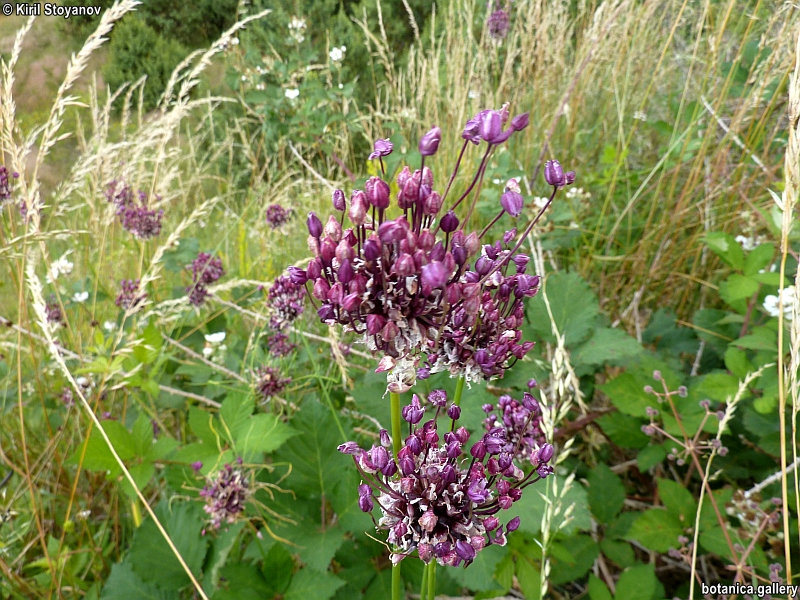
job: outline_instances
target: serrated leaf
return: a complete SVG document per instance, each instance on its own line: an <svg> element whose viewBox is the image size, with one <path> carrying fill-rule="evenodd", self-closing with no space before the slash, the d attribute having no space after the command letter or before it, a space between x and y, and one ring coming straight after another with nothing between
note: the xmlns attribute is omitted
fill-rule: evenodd
<svg viewBox="0 0 800 600"><path fill-rule="evenodd" d="M290 553L280 544L275 544L268 552L263 564L263 573L266 579L268 589L265 597L269 598L275 595L283 594L290 584L295 567L294 561Z"/></svg>
<svg viewBox="0 0 800 600"><path fill-rule="evenodd" d="M650 437L641 431L642 422L638 419L619 412L614 412L602 416L596 421L603 431L611 440L614 444L623 448L642 448L649 443Z"/></svg>
<svg viewBox="0 0 800 600"><path fill-rule="evenodd" d="M597 365L608 364L618 365L626 360L643 352L643 348L639 342L620 329L602 328L594 331L590 339L575 350L571 356L573 364Z"/></svg>
<svg viewBox="0 0 800 600"><path fill-rule="evenodd" d="M625 498L625 489L619 477L606 465L601 463L590 471L588 479L589 484L588 495L589 505L593 514L601 524L609 524L622 508Z"/></svg>
<svg viewBox="0 0 800 600"><path fill-rule="evenodd" d="M214 424L214 415L209 412L194 406L189 407L189 424L194 434L202 441L210 447L218 448L219 443L218 439L219 435Z"/></svg>
<svg viewBox="0 0 800 600"><path fill-rule="evenodd" d="M744 254L741 246L732 235L722 232L710 232L702 239L713 252L731 267L740 271L744 269Z"/></svg>
<svg viewBox="0 0 800 600"><path fill-rule="evenodd" d="M135 483L137 488L141 490L148 484L155 474L155 468L153 464L149 462L145 462L140 464L136 464L128 467L128 470ZM126 477L123 477L120 482L121 490L132 500L137 499L137 493L131 485Z"/></svg>
<svg viewBox="0 0 800 600"><path fill-rule="evenodd" d="M292 470L286 481L286 487L308 497L318 498L324 495L330 497L343 472L352 464L350 457L340 453L336 449L342 442L340 433L328 409L315 401L307 401L291 422L298 434L287 441L276 454L276 461L283 461L292 464Z"/></svg>
<svg viewBox="0 0 800 600"><path fill-rule="evenodd" d="M613 600L611 593L604 582L592 574L590 574L587 588L590 600Z"/></svg>
<svg viewBox="0 0 800 600"><path fill-rule="evenodd" d="M276 415L263 413L247 418L239 427L236 432L235 445L236 450L245 462L251 462L262 453L269 453L275 451L287 440L298 433L281 421Z"/></svg>
<svg viewBox="0 0 800 600"><path fill-rule="evenodd" d="M604 555L620 567L624 568L635 565L635 555L630 543L606 538L601 541L601 549Z"/></svg>
<svg viewBox="0 0 800 600"><path fill-rule="evenodd" d="M131 438L133 443L135 456L144 457L148 452L153 443L153 426L150 420L144 412L141 412L134 424L131 434Z"/></svg>
<svg viewBox="0 0 800 600"><path fill-rule="evenodd" d="M731 303L742 299L749 298L758 292L759 287L759 283L749 277L736 274L731 274L727 280L724 287L720 286L720 295L726 302Z"/></svg>
<svg viewBox="0 0 800 600"><path fill-rule="evenodd" d="M528 487L520 500L514 503L511 508L503 513L504 517L509 520L518 515L521 521L520 530L534 535L540 532L541 520L546 504L542 496L546 490L545 482L541 481L534 485ZM570 488L563 497L562 513L551 522L552 531L557 531L562 523L564 513L570 505L574 504L571 520L561 530L565 535L569 535L580 529L587 530L592 527L588 504L587 493L584 487L577 482L573 482ZM563 489L565 478L557 477L559 492Z"/></svg>
<svg viewBox="0 0 800 600"><path fill-rule="evenodd" d="M203 588L207 595L211 595L218 585L220 576L220 571L227 560L229 554L238 536L245 524L243 521L229 526L223 531L213 540L204 572L203 584Z"/></svg>
<svg viewBox="0 0 800 600"><path fill-rule="evenodd" d="M567 560L551 557L552 569L549 579L552 584L558 585L582 578L595 562L599 553L599 545L588 535L581 534L563 539L561 544L571 557Z"/></svg>
<svg viewBox="0 0 800 600"><path fill-rule="evenodd" d="M145 582L134 572L126 560L125 562L112 565L111 573L102 591L101 600L129 600L133 598L140 600L176 600L180 597L176 590L164 590Z"/></svg>
<svg viewBox="0 0 800 600"><path fill-rule="evenodd" d="M284 600L308 600L312 598L315 600L327 600L331 598L339 588L345 584L344 581L327 572L319 572L312 569L301 569L293 578L284 596Z"/></svg>
<svg viewBox="0 0 800 600"><path fill-rule="evenodd" d="M262 600L274 598L269 585L256 566L241 562L229 562L220 569L219 587L210 600ZM291 568L287 573L291 577Z"/></svg>
<svg viewBox="0 0 800 600"><path fill-rule="evenodd" d="M489 545L477 554L475 561L466 569L448 569L449 574L458 584L476 592L502 589L494 577L495 570L498 564L508 552L507 548L494 545Z"/></svg>
<svg viewBox="0 0 800 600"><path fill-rule="evenodd" d="M631 372L626 372L598 387L609 399L616 408L621 412L631 416L642 417L646 416L646 408L653 405L656 401L654 397L644 392L642 383Z"/></svg>
<svg viewBox="0 0 800 600"><path fill-rule="evenodd" d="M627 534L626 538L639 542L647 548L656 552L666 553L670 548L676 548L680 545L677 539L683 532L683 528L677 517L664 510L654 508L644 512L635 520Z"/></svg>
<svg viewBox="0 0 800 600"><path fill-rule="evenodd" d="M708 398L722 402L725 402L728 397L732 397L738 392L738 379L735 377L726 373L716 372L704 376L702 382L694 389L699 397Z"/></svg>
<svg viewBox="0 0 800 600"><path fill-rule="evenodd" d="M640 451L637 456L637 464L640 471L644 473L654 466L663 461L666 457L666 451L663 445L657 445L653 446L647 446Z"/></svg>
<svg viewBox="0 0 800 600"><path fill-rule="evenodd" d="M220 422L219 432L226 437L230 442L234 442L252 414L255 407L255 400L251 393L230 393L222 403L219 412Z"/></svg>
<svg viewBox="0 0 800 600"><path fill-rule="evenodd" d="M90 470L109 471L113 477L119 474L121 470L106 442L96 428L93 428L89 438L83 462L83 468ZM121 423L111 420L101 422L103 427L119 457L124 461L132 458L137 455L131 435ZM69 459L71 463L78 464L84 449L81 445Z"/></svg>
<svg viewBox="0 0 800 600"><path fill-rule="evenodd" d="M541 577L540 573L532 563L524 557L520 557L516 562L516 573L520 588L527 600L537 600L541 598Z"/></svg>
<svg viewBox="0 0 800 600"><path fill-rule="evenodd" d="M777 353L777 333L774 335L765 334L752 334L744 336L732 342L731 345L747 349L773 351Z"/></svg>
<svg viewBox="0 0 800 600"><path fill-rule="evenodd" d="M564 338L567 347L573 348L587 337L591 331L599 313L599 304L596 296L591 288L577 273L562 273L549 274L544 286L556 326ZM551 328L550 318L541 293L530 301L528 311L530 326L538 338L551 342L555 341Z"/></svg>
<svg viewBox="0 0 800 600"><path fill-rule="evenodd" d="M679 521L683 527L689 527L693 526L697 508L697 503L688 490L679 483L668 479L658 479L658 488L659 496L666 507L670 514L677 516Z"/></svg>
<svg viewBox="0 0 800 600"><path fill-rule="evenodd" d="M298 553L302 561L311 568L320 571L326 571L332 559L344 541L344 531L339 526L329 527L322 531L306 526L295 531L291 541L298 546L292 550Z"/></svg>
<svg viewBox="0 0 800 600"><path fill-rule="evenodd" d="M729 346L724 355L724 360L726 368L737 378L744 379L748 373L754 370L752 363L747 358L746 352L743 350L733 346Z"/></svg>
<svg viewBox="0 0 800 600"><path fill-rule="evenodd" d="M750 252L745 259L744 272L745 275L753 275L757 274L759 270L764 269L770 264L774 256L775 248L773 244L769 243L764 243L759 245Z"/></svg>
<svg viewBox="0 0 800 600"><path fill-rule="evenodd" d="M630 599L645 600L650 600L656 591L657 583L655 572L655 565L651 564L640 565L627 569L621 574L617 584L615 596L616 600L626 600Z"/></svg>
<svg viewBox="0 0 800 600"><path fill-rule="evenodd" d="M134 571L145 581L154 583L165 589L180 589L190 583L189 578L153 521L148 517L135 532L128 558ZM167 501L162 501L156 509L156 513L176 548L195 577L199 577L205 555L208 538L201 535L206 516L199 503L173 503L170 511Z"/></svg>

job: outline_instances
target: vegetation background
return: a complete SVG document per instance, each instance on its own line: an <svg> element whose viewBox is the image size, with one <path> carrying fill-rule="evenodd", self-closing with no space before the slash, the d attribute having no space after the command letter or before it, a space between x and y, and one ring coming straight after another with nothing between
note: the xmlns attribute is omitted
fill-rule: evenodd
<svg viewBox="0 0 800 600"><path fill-rule="evenodd" d="M576 186L560 199L528 242L546 287L528 306L525 336L538 344L504 379L470 389L462 417L472 431L481 430L481 404L504 393L520 394L532 376L559 418L555 435L559 461L556 476L514 507L523 523L504 548L489 547L469 569L440 569L436 591L443 596L611 599L701 597L698 583L785 580L798 570L797 375L800 356L797 202L800 95L797 7L774 0L519 1L496 5L466 0L387 2L133 2L107 3L97 20L0 17L0 139L4 166L18 175L2 208L0 260L0 593L13 598L308 598L387 598L390 578L389 558L357 504L355 468L333 449L346 438L369 444L389 418L383 380L355 340L322 327L309 309L288 334L296 349L281 358L272 353L268 289L287 266L305 261L305 212L327 213L331 188L359 188L374 169L365 159L375 138L390 136L396 147L390 166L418 164L417 139L434 123L445 133L431 168L442 175L456 161L463 124L477 111L510 102L514 113L530 111L532 125L493 156L474 220L480 227L492 219L505 181L520 177L529 220L546 189L540 172L545 159L556 158L579 174ZM221 466L240 457L255 490L242 520L219 531L207 531L200 490ZM138 240L120 226L104 192L113 180L143 191L152 209L164 209L163 230L154 240ZM186 302L190 263L201 250L222 258L225 271L201 309ZM115 303L123 279L138 279L147 303L127 310ZM265 366L292 379L267 399L260 392ZM417 593L422 571L418 560L402 562L408 593ZM486 19L500 8L509 16L505 35L491 35ZM274 203L291 210L288 222L274 229L264 218ZM432 378L422 389L454 388L452 380ZM687 393L659 399L644 387L663 393L685 386ZM159 526L183 558L177 561Z"/></svg>

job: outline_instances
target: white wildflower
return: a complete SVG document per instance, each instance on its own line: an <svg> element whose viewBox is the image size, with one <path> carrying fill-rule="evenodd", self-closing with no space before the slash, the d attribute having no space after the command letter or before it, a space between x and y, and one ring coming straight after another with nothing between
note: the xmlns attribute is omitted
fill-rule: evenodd
<svg viewBox="0 0 800 600"><path fill-rule="evenodd" d="M793 286L782 289L781 298L783 306L784 316L787 320L791 320L792 316L792 306L795 300L796 292L796 288ZM767 295L764 300L763 307L770 316L775 317L779 317L779 297L774 295Z"/></svg>
<svg viewBox="0 0 800 600"><path fill-rule="evenodd" d="M549 199L546 197L535 197L533 200L533 204L538 208L541 210L545 207Z"/></svg>
<svg viewBox="0 0 800 600"><path fill-rule="evenodd" d="M299 89L295 88L290 88L285 90L285 97L291 100L296 99L299 95Z"/></svg>
<svg viewBox="0 0 800 600"><path fill-rule="evenodd" d="M474 90L470 90L468 93L468 98L471 99L476 99L480 97L480 92Z"/></svg>
<svg viewBox="0 0 800 600"><path fill-rule="evenodd" d="M642 111L635 111L633 117L633 119L643 121L643 122L647 121L647 114Z"/></svg>
<svg viewBox="0 0 800 600"><path fill-rule="evenodd" d="M204 336L206 341L213 345L218 344L225 340L226 336L226 332L222 331L223 332L218 332L210 334L205 334Z"/></svg>
<svg viewBox="0 0 800 600"><path fill-rule="evenodd" d="M756 245L756 240L751 237L747 237L740 235L734 239L744 248L742 249L749 251L754 249Z"/></svg>
<svg viewBox="0 0 800 600"><path fill-rule="evenodd" d="M108 332L113 332L116 328L116 323L112 321L105 321L103 324L103 328Z"/></svg>
<svg viewBox="0 0 800 600"><path fill-rule="evenodd" d="M89 292L85 291L75 293L72 297L72 301L78 303L82 303L86 301L89 297Z"/></svg>
<svg viewBox="0 0 800 600"><path fill-rule="evenodd" d="M67 256L71 254L73 250L69 250L60 257L51 263L50 268L46 277L47 283L53 283L61 275L66 275L72 272L74 264L67 259Z"/></svg>
<svg viewBox="0 0 800 600"><path fill-rule="evenodd" d="M334 62L339 62L343 60L345 51L345 47L343 45L341 48L333 47L329 53L330 59Z"/></svg>

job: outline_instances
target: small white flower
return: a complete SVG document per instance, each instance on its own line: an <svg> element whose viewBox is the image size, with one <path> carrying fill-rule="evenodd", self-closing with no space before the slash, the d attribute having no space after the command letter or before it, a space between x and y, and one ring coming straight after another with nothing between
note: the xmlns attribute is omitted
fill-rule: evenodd
<svg viewBox="0 0 800 600"><path fill-rule="evenodd" d="M112 321L105 321L103 324L103 328L108 332L113 332L116 328L116 323Z"/></svg>
<svg viewBox="0 0 800 600"><path fill-rule="evenodd" d="M247 77L244 75L242 75L241 78L242 81L247 81Z"/></svg>
<svg viewBox="0 0 800 600"><path fill-rule="evenodd" d="M211 346L207 346L202 349L202 354L207 358L211 356L213 354L214 350Z"/></svg>
<svg viewBox="0 0 800 600"><path fill-rule="evenodd" d="M342 83L339 83L338 85L339 89L343 89L343 87L344 87Z"/></svg>
<svg viewBox="0 0 800 600"><path fill-rule="evenodd" d="M238 45L239 43L239 39L235 37L231 39L230 43L233 45Z"/></svg>
<svg viewBox="0 0 800 600"><path fill-rule="evenodd" d="M749 251L755 249L755 238L747 237L740 235L736 236L735 240L742 245L743 249Z"/></svg>
<svg viewBox="0 0 800 600"><path fill-rule="evenodd" d="M81 291L83 292L78 292L73 295L72 297L72 301L78 303L82 303L86 301L89 297L89 293L86 291Z"/></svg>
<svg viewBox="0 0 800 600"><path fill-rule="evenodd" d="M285 90L285 97L291 100L296 99L299 95L299 89L295 88L290 88Z"/></svg>
<svg viewBox="0 0 800 600"><path fill-rule="evenodd" d="M796 288L792 286L783 289L781 296L783 306L784 316L787 320L792 320L792 306L795 300ZM769 295L765 297L763 305L764 308L771 317L779 317L779 297L774 295Z"/></svg>
<svg viewBox="0 0 800 600"><path fill-rule="evenodd" d="M498 185L502 182L501 181L499 178L495 178L492 180L493 184Z"/></svg>
<svg viewBox="0 0 800 600"><path fill-rule="evenodd" d="M636 111L633 116L633 119L637 120L646 121L647 121L647 114L642 111Z"/></svg>
<svg viewBox="0 0 800 600"><path fill-rule="evenodd" d="M329 53L330 59L334 62L339 62L343 60L345 47L338 48L334 46Z"/></svg>
<svg viewBox="0 0 800 600"><path fill-rule="evenodd" d="M76 516L77 520L84 520L90 516L91 515L91 511L92 510L88 509L86 510L80 511L76 513Z"/></svg>
<svg viewBox="0 0 800 600"><path fill-rule="evenodd" d="M471 99L475 99L479 98L480 94L480 92L474 90L470 90L468 93L468 98Z"/></svg>
<svg viewBox="0 0 800 600"><path fill-rule="evenodd" d="M533 199L533 203L537 208L542 209L547 205L548 199L547 197L536 197Z"/></svg>
<svg viewBox="0 0 800 600"><path fill-rule="evenodd" d="M62 274L66 275L72 272L74 264L67 259L67 256L71 254L73 250L69 250L60 257L51 263L50 268L46 277L47 283L52 283Z"/></svg>
<svg viewBox="0 0 800 600"><path fill-rule="evenodd" d="M210 334L205 334L205 340L211 344L218 344L225 340L226 336L226 332L222 331L223 332L218 332Z"/></svg>
<svg viewBox="0 0 800 600"><path fill-rule="evenodd" d="M579 229L579 225L576 222L572 221L574 222L570 222L569 228L572 229Z"/></svg>

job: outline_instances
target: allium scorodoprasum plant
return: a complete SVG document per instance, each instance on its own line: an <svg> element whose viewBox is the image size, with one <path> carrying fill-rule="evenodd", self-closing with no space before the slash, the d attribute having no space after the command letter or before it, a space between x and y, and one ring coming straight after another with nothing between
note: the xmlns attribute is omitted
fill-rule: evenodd
<svg viewBox="0 0 800 600"><path fill-rule="evenodd" d="M134 194L133 189L127 184L120 185L118 181L113 181L107 185L106 194L107 201L114 205L117 218L125 230L131 232L136 238L145 240L159 235L162 227L163 210L152 210L147 207L147 194L141 190Z"/></svg>
<svg viewBox="0 0 800 600"><path fill-rule="evenodd" d="M320 303L317 312L323 323L337 323L363 336L367 347L381 359L379 370L389 371L389 391L408 391L418 375L444 370L472 381L501 375L513 360L522 358L533 345L521 342L522 298L536 295L539 279L525 273L529 257L517 252L536 220L519 236L514 228L503 235L504 244L485 244L480 255L481 243L491 227L505 212L516 218L523 211L523 199L515 182L510 182L501 199L501 209L491 224L478 233L466 229L491 150L528 125L528 114L518 115L509 121L506 107L500 111L484 110L468 122L462 134L464 146L443 195L434 190L434 175L424 164L425 157L436 153L442 134L438 127L423 135L419 145L423 165L412 173L406 165L396 178L399 192L395 201L403 216L390 218L390 185L378 176L368 179L364 190L353 190L348 207L343 190L333 192L333 205L338 214L331 214L324 225L314 212L308 215L309 245L315 255L307 269L290 268L290 277L298 286L310 281L313 297ZM487 142L485 155L468 188L445 213L443 206L469 143ZM564 173L557 161L548 161L545 171L546 180L554 187L551 201L558 189L574 182L574 172ZM371 157L381 160L394 150L388 140L378 140ZM476 195L461 219L454 212L474 190ZM345 211L353 227L343 229ZM427 354L427 366L419 366L421 354Z"/></svg>
<svg viewBox="0 0 800 600"><path fill-rule="evenodd" d="M462 133L463 147L442 194L435 190L434 175L424 160L438 151L442 131L436 126L419 139L420 167L413 172L406 165L395 178L398 190L393 207L383 159L394 151L390 140L377 140L369 159L379 159L383 177L373 176L347 200L343 190L334 190L332 201L335 211L324 223L314 212L308 214L309 247L315 255L307 269L289 267L290 282L309 290L321 321L361 335L368 349L379 359L378 372L386 371L390 395L392 435L382 431L381 445L364 452L354 441L340 446L340 451L352 454L365 481L359 487L359 507L369 513L377 502L383 515L377 526L387 530L393 559L392 598L399 600L402 586L398 562L414 550L426 564L421 597L433 598L436 563L468 566L486 544L505 544L506 533L519 527L516 518L502 527L496 514L520 498L524 487L552 473L553 447L545 443L539 427L539 407L528 393L520 403L506 398L497 410L502 415L470 449L471 459L461 455L470 433L455 426L465 382L497 378L532 348L533 342L522 342L523 299L537 294L540 278L526 273L530 257L517 252L559 189L575 182L575 172L565 173L557 160L545 163L545 181L554 188L547 202L520 235L514 227L502 235L502 242L486 243L484 237L505 213L517 218L524 210L524 199L515 180L508 181L497 216L480 231L468 231L490 155L495 148L529 125L527 112L510 119L507 105L500 110L483 110L468 121ZM435 417L419 427L424 411L417 396L401 411L399 394L411 390L416 380L444 370L459 379L452 405L446 410L453 423L440 446ZM486 144L481 163L464 192L444 210L445 203L468 146ZM434 393L431 399L437 417L448 402L443 393ZM404 447L401 443L401 417L412 426ZM530 462L527 473L513 463L516 457ZM344 228L345 213L352 226Z"/></svg>
<svg viewBox="0 0 800 600"><path fill-rule="evenodd" d="M388 541L393 545L392 562L396 564L415 550L426 564L435 560L441 565L468 566L485 546L492 544L506 545L506 534L519 528L520 520L517 516L502 525L502 512L522 497L522 489L553 472L548 463L554 454L551 444L525 443L534 439L538 430L535 412L529 411L526 420L515 429L516 440L502 427L493 427L466 451L470 435L466 428L456 426L461 412L459 405L449 403L444 390L434 390L428 397L433 418L422 423L425 410L415 393L411 405L403 408L402 416L412 429L395 462L388 453L389 437L385 430L381 432L381 444L366 451L353 442L340 445L339 451L352 455L364 482L359 487L359 505L362 511L371 513L376 502L382 515L376 526L388 532ZM451 419L449 430L441 439L437 429L437 418L444 413ZM526 474L513 460L523 455L534 467Z"/></svg>

